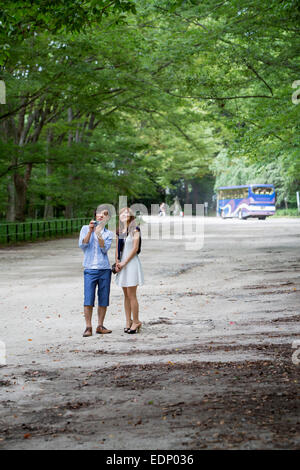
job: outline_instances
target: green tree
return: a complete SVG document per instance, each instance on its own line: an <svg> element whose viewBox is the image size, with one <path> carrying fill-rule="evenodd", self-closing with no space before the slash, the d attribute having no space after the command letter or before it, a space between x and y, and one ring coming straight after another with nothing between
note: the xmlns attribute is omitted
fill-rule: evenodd
<svg viewBox="0 0 300 470"><path fill-rule="evenodd" d="M101 16L101 27L93 11L91 3L104 6L104 2L79 2L85 10L77 19L81 25L73 28L72 24L56 24L55 12L61 1L46 11L51 17L47 28L30 16L26 7L22 15L17 1L15 17L11 15L17 26L20 17L33 26L19 40L14 33L7 40L11 47L1 73L7 84L8 105L0 111L0 208L9 218L22 220L27 214L52 215L54 210L63 210L67 217L85 211L100 195L114 202L121 191L133 198L161 197L165 188L175 189L183 186L187 200L197 201L197 190L203 178L210 179L215 157L223 149L231 162L240 160L250 165L275 165L279 162L287 177L277 182L282 191L291 193L299 182L299 107L291 102L292 84L299 76L298 2L262 1L203 2L197 1L139 1L134 2L113 2ZM96 191L88 185L96 176L101 182L101 190ZM14 11L9 1L7 13ZM128 10L125 16L118 8ZM35 9L39 4L48 2L34 2Z"/></svg>
<svg viewBox="0 0 300 470"><path fill-rule="evenodd" d="M47 31L52 34L64 32L80 32L100 23L103 17L110 15L115 15L115 20L119 20L125 17L124 14L129 11L134 12L135 6L133 0L32 0L6 0L0 2L0 65L3 65L9 56L12 49L21 43L26 39L32 37L41 32Z"/></svg>

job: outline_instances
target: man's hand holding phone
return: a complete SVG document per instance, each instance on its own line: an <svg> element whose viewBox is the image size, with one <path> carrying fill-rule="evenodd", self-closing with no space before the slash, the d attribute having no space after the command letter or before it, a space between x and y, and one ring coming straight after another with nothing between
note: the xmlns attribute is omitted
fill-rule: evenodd
<svg viewBox="0 0 300 470"><path fill-rule="evenodd" d="M91 220L89 224L89 231L92 232L94 230L95 222L94 220Z"/></svg>
<svg viewBox="0 0 300 470"><path fill-rule="evenodd" d="M97 225L95 231L97 237L99 238L101 235L101 233L106 224L106 221L104 220L102 221L97 223Z"/></svg>

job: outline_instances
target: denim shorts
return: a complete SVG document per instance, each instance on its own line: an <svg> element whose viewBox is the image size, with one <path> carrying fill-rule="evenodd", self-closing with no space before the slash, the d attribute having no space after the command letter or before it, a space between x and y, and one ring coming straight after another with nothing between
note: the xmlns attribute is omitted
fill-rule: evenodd
<svg viewBox="0 0 300 470"><path fill-rule="evenodd" d="M96 287L98 287L98 305L100 306L107 307L109 304L110 289L111 279L111 269L84 269L84 306L94 306L95 300Z"/></svg>

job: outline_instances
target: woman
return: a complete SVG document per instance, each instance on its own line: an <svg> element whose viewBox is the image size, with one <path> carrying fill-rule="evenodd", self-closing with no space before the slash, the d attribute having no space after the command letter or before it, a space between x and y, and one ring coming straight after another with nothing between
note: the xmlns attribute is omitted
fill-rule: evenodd
<svg viewBox="0 0 300 470"><path fill-rule="evenodd" d="M124 305L126 317L126 327L123 332L130 334L134 334L139 333L142 324L139 319L139 306L136 294L138 285L143 285L144 279L142 267L138 255L141 245L141 237L140 228L136 226L135 218L132 211L128 207L121 209L119 216L119 231L117 231L116 256L116 284L123 289L124 295Z"/></svg>

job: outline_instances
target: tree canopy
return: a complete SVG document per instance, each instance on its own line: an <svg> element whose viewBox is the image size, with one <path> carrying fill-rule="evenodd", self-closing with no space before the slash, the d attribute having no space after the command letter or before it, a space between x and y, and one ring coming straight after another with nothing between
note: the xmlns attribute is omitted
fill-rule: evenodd
<svg viewBox="0 0 300 470"><path fill-rule="evenodd" d="M165 197L165 190L179 192L183 202L197 202L212 190L215 175L217 185L226 179L226 184L234 184L243 166L243 180L259 177L275 183L280 194L293 198L300 180L299 131L299 107L291 97L299 92L292 85L300 76L299 49L300 1L261 0L206 1L66 1L27 1L21 2L3 2L0 18L1 79L5 81L7 89L7 104L0 107L0 212L10 220L23 220L27 217L73 216L87 214L101 199L115 204L119 194L126 194L129 198L146 202L156 202Z"/></svg>

